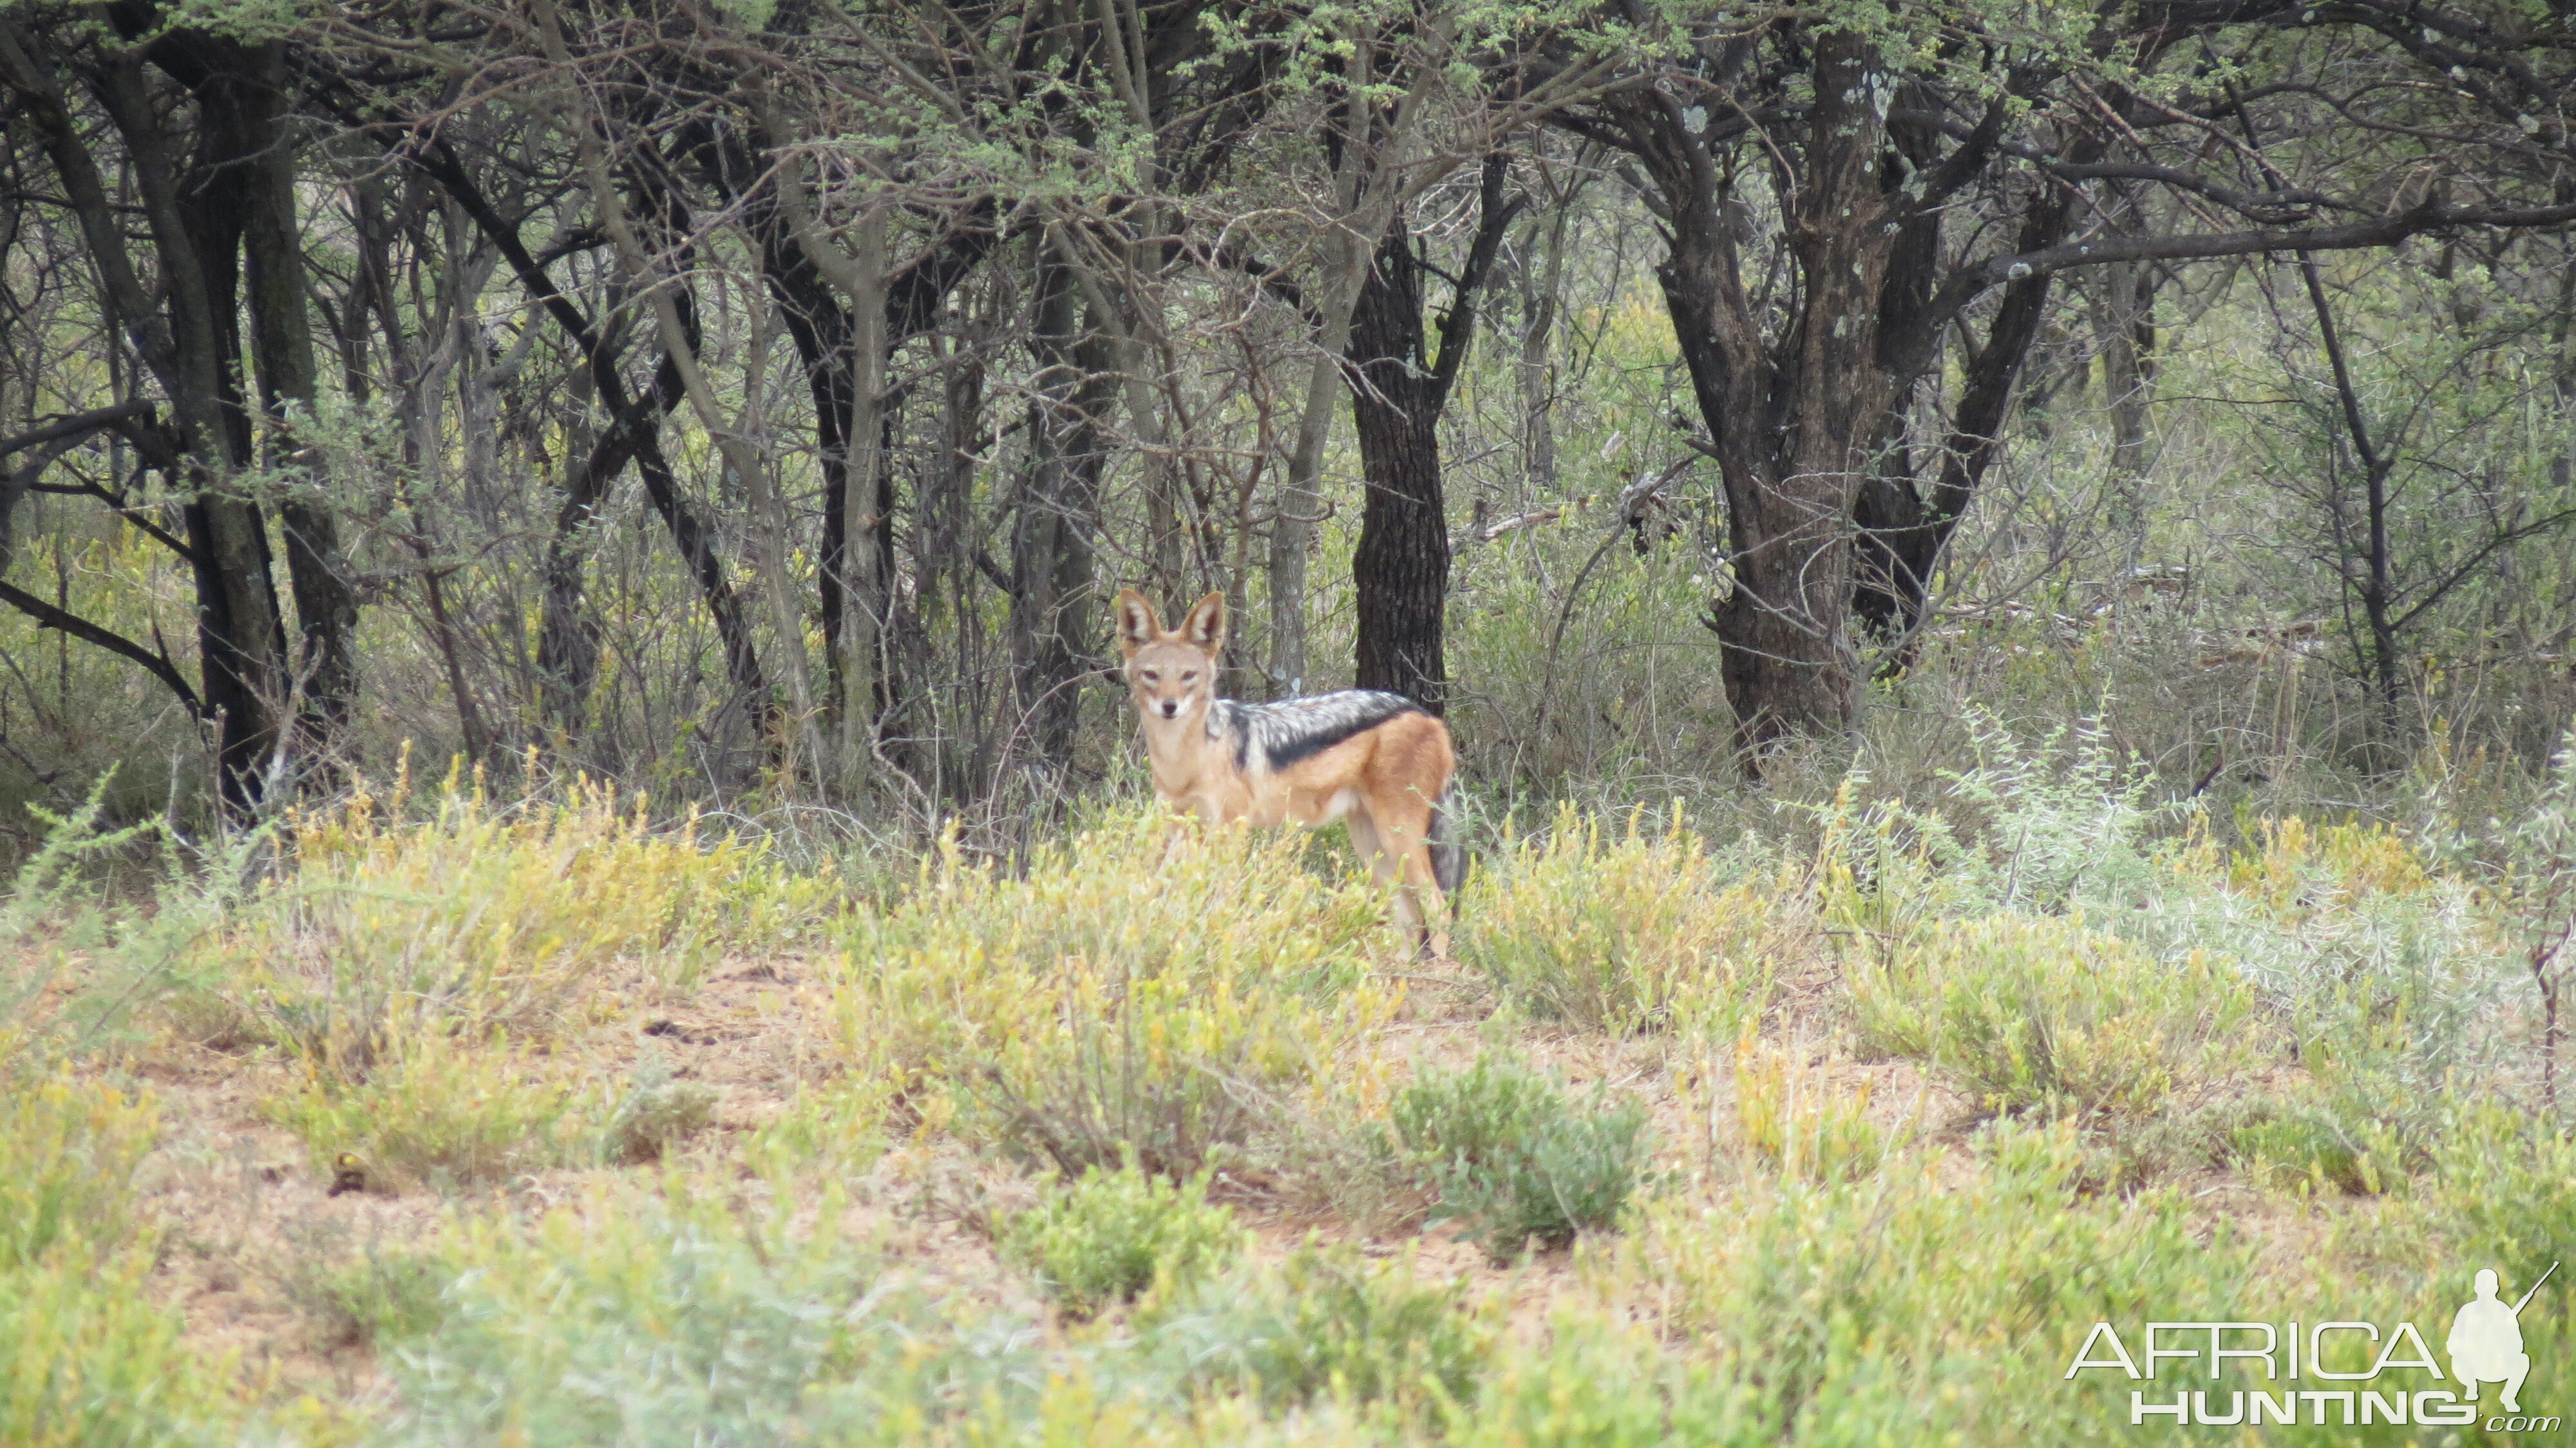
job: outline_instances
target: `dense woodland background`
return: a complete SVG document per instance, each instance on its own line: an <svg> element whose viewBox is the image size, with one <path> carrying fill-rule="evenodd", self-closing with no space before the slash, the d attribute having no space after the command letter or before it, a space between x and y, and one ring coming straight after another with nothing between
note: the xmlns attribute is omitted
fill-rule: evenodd
<svg viewBox="0 0 2576 1448"><path fill-rule="evenodd" d="M1478 796L1704 794L1826 762L1929 771L1984 725L2093 718L2169 792L2367 802L2407 774L2542 761L2570 711L2576 175L2565 101L2576 37L2557 10L2497 4L1712 5L1163 3L269 4L14 6L0 20L0 450L0 788L59 805L115 765L122 808L253 813L413 758L619 777L671 801L807 811L877 834L957 816L1006 837L1133 764L1100 601L1125 584L1172 604L1218 589L1236 606L1228 692L1255 699L1362 684L1447 712Z"/></svg>

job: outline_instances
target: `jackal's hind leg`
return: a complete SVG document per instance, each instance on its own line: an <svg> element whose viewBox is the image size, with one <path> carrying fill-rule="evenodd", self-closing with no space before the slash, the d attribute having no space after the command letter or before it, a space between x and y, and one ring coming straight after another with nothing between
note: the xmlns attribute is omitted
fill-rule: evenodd
<svg viewBox="0 0 2576 1448"><path fill-rule="evenodd" d="M1416 940L1417 952L1428 947L1430 942L1423 929L1423 919L1415 901L1411 855L1420 851L1404 849L1400 840L1392 836L1364 809L1355 809L1344 818L1353 844L1380 885L1396 881L1395 920L1398 929Z"/></svg>
<svg viewBox="0 0 2576 1448"><path fill-rule="evenodd" d="M1449 949L1445 931L1435 928L1444 919L1443 902L1428 842L1430 820L1427 808L1403 812L1415 818L1374 822L1379 840L1379 880L1397 879L1396 920L1399 927L1415 939L1417 954L1425 958L1446 958Z"/></svg>

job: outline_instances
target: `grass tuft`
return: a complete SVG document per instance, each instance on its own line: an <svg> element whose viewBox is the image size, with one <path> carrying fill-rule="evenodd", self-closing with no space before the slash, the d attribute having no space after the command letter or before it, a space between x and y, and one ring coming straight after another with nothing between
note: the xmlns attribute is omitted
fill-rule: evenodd
<svg viewBox="0 0 2576 1448"><path fill-rule="evenodd" d="M1185 1378L1199 1387L1230 1386L1274 1406L1302 1405L1320 1398L1348 1404L1391 1403L1403 1411L1452 1406L1474 1400L1502 1326L1492 1306L1471 1306L1464 1280L1426 1284L1407 1262L1371 1263L1348 1243L1328 1248L1310 1240L1294 1250L1276 1271L1210 1283L1162 1327L1156 1347L1184 1364Z"/></svg>
<svg viewBox="0 0 2576 1448"><path fill-rule="evenodd" d="M1642 807L1630 811L1624 834L1605 838L1601 823L1564 805L1544 836L1506 841L1497 861L1468 887L1457 945L1462 960L1488 974L1506 996L1547 1017L1624 1033L1667 1029L1741 1006L1767 980L1770 961L1791 947L1796 932L1787 912L1788 892L1747 884L1718 889L1700 838L1686 828L1677 802L1663 832L1648 832Z"/></svg>
<svg viewBox="0 0 2576 1448"><path fill-rule="evenodd" d="M1834 1095L1820 1073L1811 1069L1802 1057L1748 1035L1739 1043L1735 1065L1736 1107L1746 1146L1759 1160L1788 1176L1819 1181L1843 1180L1876 1172L1892 1144L1866 1117L1870 1093L1867 1081L1849 1096Z"/></svg>
<svg viewBox="0 0 2576 1448"><path fill-rule="evenodd" d="M428 1186L450 1189L500 1181L528 1171L577 1162L585 1156L575 1088L543 1071L500 1035L478 1051L441 1032L417 1035L390 1048L367 1080L352 1084L313 1069L301 1087L266 1103L269 1118L304 1140L317 1175L330 1179L343 1156L352 1157L370 1190Z"/></svg>

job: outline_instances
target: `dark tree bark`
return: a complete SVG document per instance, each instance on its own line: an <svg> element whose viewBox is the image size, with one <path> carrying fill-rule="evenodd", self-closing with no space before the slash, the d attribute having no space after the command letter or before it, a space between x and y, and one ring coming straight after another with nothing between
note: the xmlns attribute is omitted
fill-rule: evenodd
<svg viewBox="0 0 2576 1448"><path fill-rule="evenodd" d="M238 186L242 194L242 232L251 338L269 466L289 469L300 463L304 451L293 435L293 414L313 404L318 380L306 296L307 275L298 216L294 151L288 126L286 52L282 41L237 49L232 57L248 72L234 81L251 150L237 159L239 178L208 177L209 186ZM279 513L301 646L296 666L305 703L301 716L307 747L327 757L341 752L359 680L356 653L357 602L346 575L335 512L328 500L299 487L280 500Z"/></svg>
<svg viewBox="0 0 2576 1448"><path fill-rule="evenodd" d="M1722 641L1721 676L1738 717L1738 744L1749 759L1792 734L1839 735L1853 720L1860 674L1849 631L1856 577L1853 520L1859 489L1895 390L1876 362L1881 286L1889 274L1893 244L1878 173L1885 118L1871 103L1875 60L1860 36L1839 34L1819 38L1813 63L1816 91L1787 246L1804 284L1794 309L1770 338L1739 287L1733 230L1722 210L1719 178L1709 151L1673 106L1650 96L1622 100L1623 129L1665 197L1672 241L1659 277L1722 477L1735 586L1709 620Z"/></svg>
<svg viewBox="0 0 2576 1448"><path fill-rule="evenodd" d="M1362 527L1352 564L1357 614L1355 681L1358 687L1402 694L1436 715L1445 711L1445 600L1451 563L1438 436L1439 423L1475 331L1477 297L1519 203L1503 199L1509 161L1499 155L1486 160L1480 190L1479 224L1440 329L1437 357L1425 357L1423 278L1428 269L1401 214L1380 243L1355 305L1347 361L1363 477Z"/></svg>
<svg viewBox="0 0 2576 1448"><path fill-rule="evenodd" d="M236 281L247 218L243 166L273 139L276 94L238 64L243 47L196 32L172 31L151 42L151 61L196 92L198 149L185 165L175 157L176 139L154 100L144 50L119 48L72 67L46 36L13 19L0 22L0 78L45 146L100 279L103 320L127 337L171 405L172 423L160 462L181 494L197 601L201 713L217 721L219 798L236 813L257 805L289 687L284 622L273 584L266 522L259 504L235 486L236 474L252 460L252 434L241 382ZM98 102L125 152L157 274L157 287L147 290L130 249L131 241L65 100L64 78L75 73ZM117 24L139 26L150 17L115 11ZM273 119L264 129L256 117L265 108Z"/></svg>
<svg viewBox="0 0 2576 1448"><path fill-rule="evenodd" d="M1032 766L1041 790L1060 785L1071 763L1081 680L1095 668L1097 599L1094 585L1100 478L1107 456L1100 420L1120 387L1112 344L1099 327L1085 323L1070 267L1041 246L1030 348L1040 370L1028 420L1033 452L1013 516L1009 634L1015 691L1022 720L1014 755Z"/></svg>
<svg viewBox="0 0 2576 1448"><path fill-rule="evenodd" d="M590 447L572 458L541 568L542 596L537 654L541 716L551 731L569 741L586 728L589 700L596 680L598 659L597 624L585 600L585 574L599 511L617 477L636 456L640 438L656 430L682 399L682 385L676 364L666 355L657 365L652 388L632 400Z"/></svg>

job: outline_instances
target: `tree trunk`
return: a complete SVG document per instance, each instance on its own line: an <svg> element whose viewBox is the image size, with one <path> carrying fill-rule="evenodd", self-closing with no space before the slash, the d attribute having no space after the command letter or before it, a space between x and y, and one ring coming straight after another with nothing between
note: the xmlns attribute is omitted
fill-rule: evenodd
<svg viewBox="0 0 2576 1448"><path fill-rule="evenodd" d="M2104 361L2104 382L2112 424L2113 443L2111 469L2113 491L2123 513L2115 522L2133 529L2141 522L2139 490L2143 484L2148 446L2148 390L2152 360L2154 278L2152 266L2131 263L2104 267L2097 292L2103 304L2095 323Z"/></svg>
<svg viewBox="0 0 2576 1448"><path fill-rule="evenodd" d="M1437 715L1445 708L1444 622L1450 559L1437 431L1447 388L1434 389L1420 362L1423 329L1421 272L1409 231L1399 217L1380 246L1355 308L1350 349L1352 407L1363 472L1362 525L1352 564L1356 606L1355 685L1405 695Z"/></svg>
<svg viewBox="0 0 2576 1448"><path fill-rule="evenodd" d="M2393 746L2407 725L2402 707L2405 682L2394 613L2393 553L2388 526L2388 482L2394 462L2372 437L2313 253L2298 253L2301 276L2318 324L2320 343L2327 356L2338 405L2363 476L2365 509L2362 576L2356 589L2369 633L2368 660L2378 689L2384 740ZM2350 578L2348 565L2340 571Z"/></svg>
<svg viewBox="0 0 2576 1448"><path fill-rule="evenodd" d="M241 160L238 183L242 193L248 311L270 467L292 467L303 461L304 447L293 437L293 415L314 402L317 378L306 295L306 272L297 208L295 157L285 124L287 68L283 42L270 41L241 55L257 69L240 85L244 128L253 147ZM304 702L299 721L307 749L331 757L348 748L347 728L358 684L355 636L359 608L346 576L335 511L309 480L284 495L278 507L302 648L296 666Z"/></svg>
<svg viewBox="0 0 2576 1448"><path fill-rule="evenodd" d="M858 243L851 257L845 465L839 485L829 493L826 509L825 568L835 576L839 595L833 657L839 695L837 784L846 798L857 798L873 767L880 726L898 700L887 642L892 606L892 478L884 446L886 419L882 400L886 358L884 224L882 214L872 214L857 228Z"/></svg>
<svg viewBox="0 0 2576 1448"><path fill-rule="evenodd" d="M1533 222L1528 235L1529 246L1519 261L1522 333L1517 373L1523 417L1525 508L1533 508L1554 489L1557 467L1553 411L1561 378L1554 343L1563 284L1567 231L1575 192L1569 190L1551 209L1550 214ZM1526 251L1537 250L1536 265Z"/></svg>
<svg viewBox="0 0 2576 1448"><path fill-rule="evenodd" d="M275 592L265 517L257 502L237 489L236 475L253 460L250 421L240 385L239 252L246 219L238 166L275 139L245 120L241 78L207 59L225 47L197 33L175 32L152 45L155 61L197 91L200 148L182 177L149 92L140 52L121 51L95 74L96 93L124 141L160 270L168 317L146 351L171 401L189 476L180 480L196 578L204 705L221 720L218 747L219 798L230 811L247 812L260 800L289 686L283 619ZM65 175L76 199L97 184L85 152L75 168L90 170L85 182ZM147 300L134 313L126 325L156 319ZM110 242L123 262L125 238L118 227Z"/></svg>
<svg viewBox="0 0 2576 1448"><path fill-rule="evenodd" d="M1733 242L1714 203L1675 226L1672 256L1660 275L1698 398L1715 439L1727 505L1735 587L1709 620L1722 642L1721 676L1738 721L1737 746L1749 763L1795 734L1841 736L1854 724L1861 676L1851 631L1855 574L1854 508L1892 391L1877 358L1881 286L1893 254L1877 172L1884 122L1872 99L1884 80L1864 39L1841 33L1818 41L1817 91L1791 244L1804 284L1801 306L1782 341L1769 348L1734 287Z"/></svg>
<svg viewBox="0 0 2576 1448"><path fill-rule="evenodd" d="M1015 690L1022 720L1016 754L1031 770L1041 800L1060 787L1072 759L1079 705L1079 686L1101 641L1095 637L1094 541L1100 524L1098 490L1105 454L1098 421L1120 386L1113 347L1096 326L1083 326L1071 268L1048 251L1041 252L1031 349L1039 368L1028 421L1031 455L1014 516L1009 631Z"/></svg>
<svg viewBox="0 0 2576 1448"><path fill-rule="evenodd" d="M1498 155L1484 165L1479 224L1440 331L1438 356L1426 356L1422 262L1402 212L1392 218L1354 305L1348 354L1353 413L1364 475L1362 527L1352 563L1357 615L1355 681L1358 687L1402 694L1436 715L1445 712L1445 602L1451 560L1438 438L1439 423L1473 337L1477 298L1517 207L1503 200L1509 162Z"/></svg>
<svg viewBox="0 0 2576 1448"><path fill-rule="evenodd" d="M1998 453L2023 363L2041 330L2054 278L2042 273L2006 284L1983 341L1964 361L1964 382L1928 488L1919 487L1912 451L1903 447L1903 401L1894 402L1883 424L1878 466L1855 501L1861 566L1854 606L1863 624L1891 647L1881 664L1889 674L1911 664L1940 557ZM2062 194L2036 206L2025 218L2016 243L2032 251L2062 238L2073 213L2073 196ZM1899 265L1937 259L1937 236L1926 227L1908 248L1900 236Z"/></svg>

